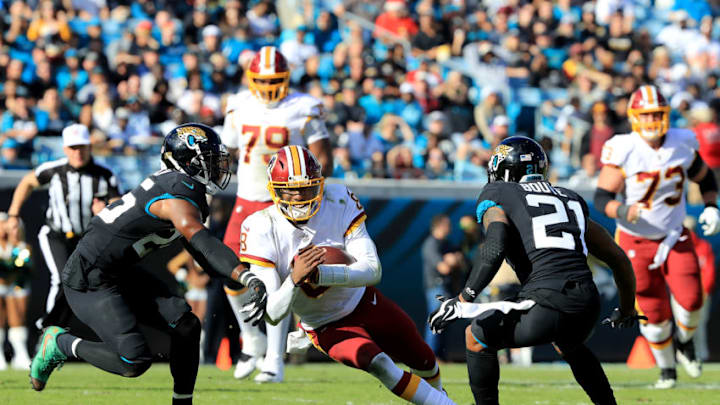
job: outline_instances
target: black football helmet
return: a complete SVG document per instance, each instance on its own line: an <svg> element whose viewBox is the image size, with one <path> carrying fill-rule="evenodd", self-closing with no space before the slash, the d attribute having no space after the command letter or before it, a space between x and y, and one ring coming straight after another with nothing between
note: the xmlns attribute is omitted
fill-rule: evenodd
<svg viewBox="0 0 720 405"><path fill-rule="evenodd" d="M522 136L513 136L505 139L495 148L488 164L488 172L489 182L500 181L515 182L547 180L548 160L546 154L541 145L532 139Z"/></svg>
<svg viewBox="0 0 720 405"><path fill-rule="evenodd" d="M176 127L166 135L161 150L161 158L165 168L184 172L199 182L205 185L207 194L214 194L226 188L230 181L231 176L230 169L230 156L226 148L222 143L217 133L211 128L205 125L197 123L188 123Z"/></svg>

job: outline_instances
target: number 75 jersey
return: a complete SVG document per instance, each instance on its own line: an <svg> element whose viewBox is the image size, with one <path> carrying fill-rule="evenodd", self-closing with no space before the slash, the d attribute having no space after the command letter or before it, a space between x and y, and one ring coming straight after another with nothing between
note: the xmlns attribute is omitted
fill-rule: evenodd
<svg viewBox="0 0 720 405"><path fill-rule="evenodd" d="M624 184L625 204L643 203L647 209L642 210L640 218L635 224L619 219L617 223L619 228L632 235L653 239L663 238L670 230L680 228L686 213L686 205L684 191L687 170L692 163L699 146L694 133L689 130L672 128L666 133L664 142L660 148L656 150L650 147L638 134L617 135L604 143L601 162L621 169L624 176Z"/></svg>
<svg viewBox="0 0 720 405"><path fill-rule="evenodd" d="M229 99L221 139L228 148L238 148L238 169L237 178L240 182L237 192L238 197L252 201L270 201L271 197L266 187L268 181L266 166L273 154L283 147L289 145L299 145L306 146L329 136L322 122L323 114L321 101L305 93L293 92L278 102L275 107L270 108L256 99L247 89Z"/></svg>

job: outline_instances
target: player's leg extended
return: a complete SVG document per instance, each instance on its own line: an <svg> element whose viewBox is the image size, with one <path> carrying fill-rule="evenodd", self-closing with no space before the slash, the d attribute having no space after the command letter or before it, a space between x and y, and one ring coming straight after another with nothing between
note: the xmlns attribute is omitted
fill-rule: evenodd
<svg viewBox="0 0 720 405"><path fill-rule="evenodd" d="M264 383L275 383L282 382L284 378L284 356L287 339L288 328L290 321L290 314L276 325L266 323L267 343L265 357L260 368L261 372L254 379L255 382Z"/></svg>
<svg viewBox="0 0 720 405"><path fill-rule="evenodd" d="M191 312L185 312L173 325L173 332L171 335L170 368L173 379L173 405L191 405L199 364L199 352L201 325L199 319Z"/></svg>
<svg viewBox="0 0 720 405"><path fill-rule="evenodd" d="M700 277L700 270L695 250L690 237L684 241L679 241L670 252L665 267L665 278L671 293L671 308L676 326L675 331L675 339L677 358L692 378L698 378L701 374L701 365L695 354L693 338L700 322L703 299L702 287Z"/></svg>
<svg viewBox="0 0 720 405"><path fill-rule="evenodd" d="M65 294L71 307L78 318L93 330L102 342L93 342L78 338L68 333L60 335L58 342L61 351L67 356L80 358L97 367L106 371L126 377L137 377L143 374L151 365L152 357L144 337L138 329L136 316L132 313L116 286L107 289L80 291L65 287Z"/></svg>
<svg viewBox="0 0 720 405"><path fill-rule="evenodd" d="M414 404L423 404L427 405L436 404L448 405L453 403L444 393L435 389L419 376L401 370L382 350L371 338L369 332L360 326L354 326L352 320L347 318L354 316L355 312L347 317L322 327L321 332L308 331L308 336L316 347L334 360L351 367L366 371L378 379L385 386L396 395Z"/></svg>
<svg viewBox="0 0 720 405"><path fill-rule="evenodd" d="M639 313L648 317L648 321L640 321L640 332L648 341L655 360L661 371L661 377L656 386L660 388L671 388L675 383L675 357L672 345L672 330L670 302L665 280L662 269L649 270L648 266L652 263L660 241L652 241L619 232L619 244L630 258L636 278L636 306Z"/></svg>
<svg viewBox="0 0 720 405"><path fill-rule="evenodd" d="M366 317L363 323L370 332L374 340L384 352L410 367L412 373L422 378L439 391L443 391L440 369L432 349L422 338L411 318L394 302L383 295L373 287L368 287L366 292L358 306ZM397 335L405 337L397 340Z"/></svg>

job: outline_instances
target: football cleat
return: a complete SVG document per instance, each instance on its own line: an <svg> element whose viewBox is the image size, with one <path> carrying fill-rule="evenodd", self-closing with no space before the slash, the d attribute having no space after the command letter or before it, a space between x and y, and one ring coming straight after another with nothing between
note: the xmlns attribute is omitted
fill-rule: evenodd
<svg viewBox="0 0 720 405"><path fill-rule="evenodd" d="M672 368L661 369L661 375L658 381L654 384L653 388L658 389L671 389L675 387L677 379L676 370Z"/></svg>
<svg viewBox="0 0 720 405"><path fill-rule="evenodd" d="M45 331L41 339L41 345L32 362L30 369L30 379L33 390L42 391L45 387L46 383L54 369L62 366L67 357L60 349L57 343L57 336L67 331L57 326L50 326Z"/></svg>
<svg viewBox="0 0 720 405"><path fill-rule="evenodd" d="M258 357L251 356L244 353L241 353L233 374L234 379L244 379L248 377L255 370L258 365Z"/></svg>
<svg viewBox="0 0 720 405"><path fill-rule="evenodd" d="M676 359L684 368L688 375L692 378L699 378L702 373L702 365L700 361L696 356L693 340L692 339L687 342L681 343L677 340L675 341L676 353Z"/></svg>
<svg viewBox="0 0 720 405"><path fill-rule="evenodd" d="M264 359L262 367L262 372L254 377L254 381L257 383L279 383L283 381L284 377L284 367L283 358L273 360Z"/></svg>

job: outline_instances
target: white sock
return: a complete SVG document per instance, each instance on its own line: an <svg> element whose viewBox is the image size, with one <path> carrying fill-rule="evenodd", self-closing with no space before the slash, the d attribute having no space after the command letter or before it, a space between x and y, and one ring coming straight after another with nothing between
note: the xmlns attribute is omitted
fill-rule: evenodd
<svg viewBox="0 0 720 405"><path fill-rule="evenodd" d="M29 356L26 345L28 333L27 328L23 326L13 327L9 328L8 333L8 339L13 347L14 353L15 358L24 361L29 360Z"/></svg>
<svg viewBox="0 0 720 405"><path fill-rule="evenodd" d="M439 391L443 389L439 366L436 360L433 368L429 370L419 370L411 368L411 372L416 375L422 378L430 384L434 388Z"/></svg>
<svg viewBox="0 0 720 405"><path fill-rule="evenodd" d="M378 379L390 390L396 395L414 404L421 405L454 405L454 403L442 392L435 389L423 379L416 375L403 371L392 361L388 355L384 353L380 353L371 361L367 371ZM401 388L399 384L403 385Z"/></svg>
<svg viewBox="0 0 720 405"><path fill-rule="evenodd" d="M692 339L698 327L701 316L702 307L695 311L690 311L684 308L671 296L671 307L676 326L676 336L681 343L684 343Z"/></svg>
<svg viewBox="0 0 720 405"><path fill-rule="evenodd" d="M263 363L262 371L268 371L277 374L281 372L284 364L283 361L287 339L287 333L290 320L290 315L289 315L276 325L272 325L266 322L267 340L267 347L265 356L265 360Z"/></svg>
<svg viewBox="0 0 720 405"><path fill-rule="evenodd" d="M658 367L663 368L676 368L675 355L672 343L672 325L669 319L657 324L649 324L651 323L640 324L640 330L642 334L648 341L652 352Z"/></svg>
<svg viewBox="0 0 720 405"><path fill-rule="evenodd" d="M7 362L5 357L4 350L0 349L0 369L3 369L7 367ZM0 327L0 348L4 347L5 338L6 334L4 327Z"/></svg>
<svg viewBox="0 0 720 405"><path fill-rule="evenodd" d="M267 339L258 326L253 326L249 323L244 322L244 318L240 311L243 305L243 299L245 292L238 294L225 289L228 300L239 325L240 325L241 335L243 341L242 352L253 357L258 357L264 355L267 347Z"/></svg>

